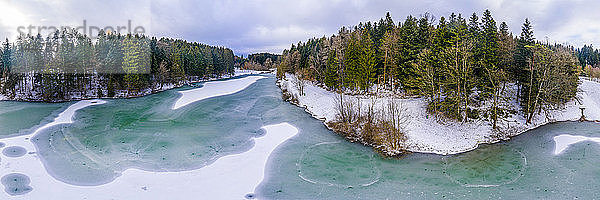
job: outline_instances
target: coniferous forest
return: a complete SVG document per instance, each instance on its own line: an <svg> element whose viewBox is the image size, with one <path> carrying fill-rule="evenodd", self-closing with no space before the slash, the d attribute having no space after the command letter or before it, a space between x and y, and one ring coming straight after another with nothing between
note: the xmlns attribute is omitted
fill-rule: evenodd
<svg viewBox="0 0 600 200"><path fill-rule="evenodd" d="M194 42L165 38L158 39L140 35L133 35L107 34L101 31L96 40L72 30L65 29L54 33L45 38L41 36L22 35L12 44L8 39L4 41L0 50L0 94L5 96L9 99L31 101L47 101L52 102L91 98L134 97L148 94L183 85L188 82L220 77L224 75L232 74L234 70L234 55L232 50L222 47L215 47Z"/></svg>
<svg viewBox="0 0 600 200"><path fill-rule="evenodd" d="M269 71L269 69L276 68L279 64L281 59L281 55L279 55L268 53L257 53L253 54L249 54L247 59L243 59L241 67L243 69L253 70L264 71Z"/></svg>
<svg viewBox="0 0 600 200"><path fill-rule="evenodd" d="M536 115L548 110L557 109L576 97L580 71L581 50L569 46L539 41L534 37L534 30L529 20L525 19L519 35L512 35L506 23L496 21L488 9L481 16L475 13L469 16L454 13L447 17L434 18L431 14L424 14L419 17L408 16L403 22L395 23L389 13L377 22L361 23L351 28L342 27L337 34L330 37L314 38L292 45L290 49L284 51L278 73L282 77L289 73L321 85L327 89L341 93L377 93L382 90L406 97L424 97L428 103L427 112L438 118L466 122L475 119L488 120L495 130L499 121L520 112L529 124ZM520 109L515 110L511 101L518 102Z"/></svg>

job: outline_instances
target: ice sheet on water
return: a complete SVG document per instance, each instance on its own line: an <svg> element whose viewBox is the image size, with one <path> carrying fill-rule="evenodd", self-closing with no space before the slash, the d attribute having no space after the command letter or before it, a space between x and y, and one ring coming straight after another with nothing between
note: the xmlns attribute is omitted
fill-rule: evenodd
<svg viewBox="0 0 600 200"><path fill-rule="evenodd" d="M49 172L56 178L67 183L79 185L96 185L110 182L127 168L134 168L150 171L185 171L202 167L214 162L217 158L227 155L246 151L254 145L251 138L264 133L260 130L268 113L279 105L284 103L277 97L266 95L266 91L259 90L256 85L235 94L204 100L172 111L171 106L178 96L177 91L169 91L158 94L135 99L110 100L106 104L94 106L78 111L72 124L57 126L43 131L32 139L39 150L39 154Z"/></svg>
<svg viewBox="0 0 600 200"><path fill-rule="evenodd" d="M524 175L527 164L527 158L522 152L512 149L503 144L497 144L488 146L477 151L473 151L457 155L450 156L446 161L443 173L451 180L466 187L495 187L515 182Z"/></svg>
<svg viewBox="0 0 600 200"><path fill-rule="evenodd" d="M600 123L582 123L574 122L550 124L523 134L506 142L490 145L484 145L473 151L457 155L447 156L413 153L398 159L388 159L382 158L371 152L369 147L349 143L319 125L300 118L297 123L301 130L297 138L285 144L271 155L272 162L265 176L270 178L266 179L255 193L259 199L437 199L568 199L594 199L597 195L597 189L600 182L598 175L600 171L600 146L592 141L585 141L571 145L568 150L558 155L554 155L554 145L553 137L565 133L596 137L600 134ZM363 152L367 155L373 155L373 164L382 172L379 181L370 186L347 188L331 185L311 183L298 177L298 162L309 147L319 143L333 141L340 141L339 145L357 147L353 152ZM318 156L344 160L353 158L335 150L330 151L319 151ZM340 169L356 165L349 161L348 164L335 166ZM495 187L482 187L480 186L499 185ZM358 175L351 179L361 179ZM320 172L310 172L316 175Z"/></svg>
<svg viewBox="0 0 600 200"><path fill-rule="evenodd" d="M325 142L310 146L301 157L298 164L298 175L304 180L311 183L347 188L366 186L376 183L379 179L381 175L381 171L374 165L373 156L370 152L363 149L361 150L353 146L343 145L338 142Z"/></svg>
<svg viewBox="0 0 600 200"><path fill-rule="evenodd" d="M37 129L40 124L44 124L50 121L59 113L72 103L60 103L56 104L42 103L24 102L4 101L0 101L0 138L5 138L18 135L23 135L28 134Z"/></svg>

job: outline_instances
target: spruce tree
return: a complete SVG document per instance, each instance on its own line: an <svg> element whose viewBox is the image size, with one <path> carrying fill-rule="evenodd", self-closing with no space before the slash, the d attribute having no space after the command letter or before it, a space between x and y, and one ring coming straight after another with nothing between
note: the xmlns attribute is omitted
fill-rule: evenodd
<svg viewBox="0 0 600 200"><path fill-rule="evenodd" d="M358 80L358 84L361 90L368 92L369 88L374 81L377 69L378 60L376 54L376 49L374 44L371 38L368 34L363 34L363 36L361 37L359 46L360 50L357 75Z"/></svg>
<svg viewBox="0 0 600 200"><path fill-rule="evenodd" d="M493 19L489 10L486 10L482 19L482 61L481 87L484 91L488 99L491 99L492 105L488 113L489 113L494 130L497 128L498 115L503 112L499 105L501 100L500 97L500 92L501 84L504 80L504 71L499 66L499 60L498 53L499 49L498 44L499 40L498 37L499 35L495 20Z"/></svg>
<svg viewBox="0 0 600 200"><path fill-rule="evenodd" d="M339 64L336 52L336 51L331 50L328 56L326 69L325 78L325 85L330 88L335 90L339 88L339 84L338 77L339 77L338 72L338 68Z"/></svg>
<svg viewBox="0 0 600 200"><path fill-rule="evenodd" d="M534 69L536 58L535 60L533 51L535 43L535 39L533 35L533 29L528 19L526 19L522 27L522 31L517 44L517 48L515 56L515 67L512 72L517 79L519 87L520 98L523 109L527 116L534 112L532 101L534 93L535 86L534 85Z"/></svg>

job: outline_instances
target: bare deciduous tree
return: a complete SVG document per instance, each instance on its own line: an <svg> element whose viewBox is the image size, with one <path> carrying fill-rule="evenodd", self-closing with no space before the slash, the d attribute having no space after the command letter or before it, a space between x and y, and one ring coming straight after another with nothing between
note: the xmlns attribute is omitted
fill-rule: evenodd
<svg viewBox="0 0 600 200"><path fill-rule="evenodd" d="M346 123L352 123L356 122L359 116L359 114L357 111L358 100L357 99L353 97L345 98L345 95L340 93L335 100L335 106L336 116L341 122Z"/></svg>

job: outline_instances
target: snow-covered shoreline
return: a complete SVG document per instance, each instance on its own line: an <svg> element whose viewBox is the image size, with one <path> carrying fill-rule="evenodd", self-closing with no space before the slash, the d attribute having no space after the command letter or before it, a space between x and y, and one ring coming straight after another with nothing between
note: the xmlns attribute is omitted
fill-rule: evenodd
<svg viewBox="0 0 600 200"><path fill-rule="evenodd" d="M426 112L426 103L424 99L420 98L400 99L401 103L407 110L411 120L405 128L407 139L406 143L408 151L422 153L427 153L447 155L461 153L476 149L481 144L489 144L498 142L550 123L565 121L578 121L581 116L580 107L585 107L585 115L587 120L594 121L600 120L600 83L589 81L582 78L577 95L580 101L574 100L567 103L564 109L549 112L547 117L540 115L534 118L531 124L525 124L526 120L520 113L505 121L499 122L498 126L507 134L502 138L498 138L498 134L494 132L490 123L482 120L467 123L449 122L440 122ZM302 107L314 117L326 123L334 119L336 114L334 105L336 94L311 83L307 83L304 88L305 95L300 96L298 90L292 81L296 78L288 73L285 79L278 81L279 86L298 98L298 106ZM381 107L388 97L377 97L374 104ZM368 105L372 100L367 97L361 99L363 105ZM518 110L518 102L514 101L510 103Z"/></svg>
<svg viewBox="0 0 600 200"><path fill-rule="evenodd" d="M246 75L261 74L269 72L265 72L250 70L242 70L236 69L232 75L225 75L217 78L199 79L194 81L190 80L180 84L169 84L163 85L158 88L148 88L140 92L135 94L131 94L124 90L115 91L115 97L101 97L104 99L118 99L137 98L158 93L169 90L185 86L194 83L216 81L223 80L237 77ZM96 89L87 91L88 94L80 94L74 95L65 100L61 100L51 101L50 102L54 103L76 101L97 99L97 95L93 92L96 92ZM1 94L0 95L0 101L12 101L35 102L47 102L41 99L35 99L25 98L20 95L14 98L9 98ZM106 89L102 89L104 94L108 93Z"/></svg>

